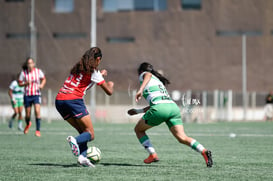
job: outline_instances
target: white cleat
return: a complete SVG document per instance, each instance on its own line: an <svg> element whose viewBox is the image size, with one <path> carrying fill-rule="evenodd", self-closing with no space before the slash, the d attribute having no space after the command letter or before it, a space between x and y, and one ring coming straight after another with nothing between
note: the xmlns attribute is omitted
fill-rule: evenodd
<svg viewBox="0 0 273 181"><path fill-rule="evenodd" d="M94 169L95 165L92 164L89 159L83 156L84 155L79 155L77 163L81 166L86 167L93 167Z"/></svg>
<svg viewBox="0 0 273 181"><path fill-rule="evenodd" d="M77 157L79 156L80 150L76 140L73 136L69 136L68 135L67 140L71 148L72 152L73 155Z"/></svg>

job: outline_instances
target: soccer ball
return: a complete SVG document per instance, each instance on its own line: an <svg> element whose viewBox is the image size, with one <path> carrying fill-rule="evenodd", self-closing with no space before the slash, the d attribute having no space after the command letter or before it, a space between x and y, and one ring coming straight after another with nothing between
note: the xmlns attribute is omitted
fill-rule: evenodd
<svg viewBox="0 0 273 181"><path fill-rule="evenodd" d="M92 163L94 164L99 162L101 159L101 153L100 149L94 146L90 147L87 149L87 157L91 162Z"/></svg>

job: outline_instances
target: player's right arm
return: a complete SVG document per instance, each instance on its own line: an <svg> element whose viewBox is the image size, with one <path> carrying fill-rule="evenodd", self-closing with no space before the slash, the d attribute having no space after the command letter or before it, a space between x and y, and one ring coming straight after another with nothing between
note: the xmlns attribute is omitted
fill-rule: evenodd
<svg viewBox="0 0 273 181"><path fill-rule="evenodd" d="M12 91L13 93L12 89L9 88L8 94L10 98L10 100L14 102L16 100L13 100L13 96Z"/></svg>
<svg viewBox="0 0 273 181"><path fill-rule="evenodd" d="M101 88L105 91L106 94L110 96L111 95L113 94L113 90L114 84L112 81L107 81L109 82L104 81L101 85L100 83Z"/></svg>
<svg viewBox="0 0 273 181"><path fill-rule="evenodd" d="M18 84L20 87L24 87L30 84L32 83L29 81L25 81L24 73L22 72L21 72L18 80Z"/></svg>
<svg viewBox="0 0 273 181"><path fill-rule="evenodd" d="M139 89L136 94L135 99L137 103L140 99L141 99L143 91L144 91L144 89L150 80L152 76L153 75L149 72L147 72L143 75L144 77L143 81Z"/></svg>

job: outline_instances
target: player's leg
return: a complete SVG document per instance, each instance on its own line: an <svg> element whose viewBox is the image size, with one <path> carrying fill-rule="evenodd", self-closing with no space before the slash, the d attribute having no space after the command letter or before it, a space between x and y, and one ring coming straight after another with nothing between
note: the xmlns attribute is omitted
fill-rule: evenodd
<svg viewBox="0 0 273 181"><path fill-rule="evenodd" d="M183 125L175 125L171 127L170 130L176 139L181 143L189 146L194 150L200 153L201 153L205 160L207 165L207 167L211 167L213 163L211 153L212 152L204 148L204 146L194 139L190 137L189 137L185 134Z"/></svg>
<svg viewBox="0 0 273 181"><path fill-rule="evenodd" d="M41 121L40 108L40 104L36 103L34 106L35 112L35 116L36 126L36 130L35 135L39 137L41 136L40 129L41 125Z"/></svg>
<svg viewBox="0 0 273 181"><path fill-rule="evenodd" d="M73 136L69 136L68 135L67 140L71 148L72 152L73 155L75 156L79 156L80 152L80 149L78 144L76 140ZM81 129L75 118L71 117L66 120L66 121L80 133L81 133Z"/></svg>
<svg viewBox="0 0 273 181"><path fill-rule="evenodd" d="M24 96L24 100L25 114L25 119L26 125L24 130L24 134L27 134L31 125L30 116L31 118L31 106L32 104L30 96Z"/></svg>
<svg viewBox="0 0 273 181"><path fill-rule="evenodd" d="M81 134L74 138L71 136L68 137L68 141L70 138L70 141L75 143L75 145L78 145L78 156L79 154L78 160L78 164L89 167L95 167L90 161L90 160L86 158L88 146L87 143L92 140L94 139L94 131L90 115L89 114L79 118L71 118L67 120L69 123L71 125ZM73 148L72 151L73 153Z"/></svg>
<svg viewBox="0 0 273 181"><path fill-rule="evenodd" d="M141 119L140 119L136 125L134 129L134 130L139 141L145 149L149 154L149 157L143 161L148 164L154 162L159 161L158 157L152 144L149 138L146 133L146 129L147 130L153 127L145 123L145 120Z"/></svg>
<svg viewBox="0 0 273 181"><path fill-rule="evenodd" d="M30 128L32 123L31 123L30 119L31 115L31 106L27 106L29 107L25 107L25 119L26 125L24 130L24 134L27 134L29 130L29 128Z"/></svg>
<svg viewBox="0 0 273 181"><path fill-rule="evenodd" d="M22 113L23 109L23 103L22 101L20 105L19 103L18 112L18 130L23 131L22 123L23 121L23 117Z"/></svg>
<svg viewBox="0 0 273 181"><path fill-rule="evenodd" d="M67 119L67 122L76 129L79 133L79 134L76 138L75 136L75 140L79 148L79 154L80 154L86 157L86 153L88 146L87 148L87 143L92 140L94 140L94 131L90 115L86 115L80 118L71 118ZM69 136L68 139L72 139L72 143L74 139ZM74 142L73 144L75 144Z"/></svg>
<svg viewBox="0 0 273 181"><path fill-rule="evenodd" d="M19 117L19 108L17 104L15 108L14 106L14 112L15 116L13 120L15 120L18 115ZM19 121L19 118L18 119Z"/></svg>
<svg viewBox="0 0 273 181"><path fill-rule="evenodd" d="M80 150L80 154L86 157L86 153L88 148L87 143L90 141L94 140L95 136L94 134L94 130L90 115L89 114L77 119L77 122L79 125L81 132L78 132L81 134L76 137L76 138L78 145L79 143Z"/></svg>
<svg viewBox="0 0 273 181"><path fill-rule="evenodd" d="M10 119L9 122L8 126L10 127L8 128L12 128L13 126L13 122L17 115L16 109L15 105L16 107L16 102L12 101L11 100L11 104L13 109L13 114Z"/></svg>
<svg viewBox="0 0 273 181"><path fill-rule="evenodd" d="M34 96L33 99L34 107L35 111L35 115L36 129L35 135L39 137L41 136L40 130L41 124L41 117L40 112L41 96Z"/></svg>

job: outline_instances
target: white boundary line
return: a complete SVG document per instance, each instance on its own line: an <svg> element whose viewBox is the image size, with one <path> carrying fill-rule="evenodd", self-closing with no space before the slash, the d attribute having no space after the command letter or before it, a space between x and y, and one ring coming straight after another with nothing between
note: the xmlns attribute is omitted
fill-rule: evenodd
<svg viewBox="0 0 273 181"><path fill-rule="evenodd" d="M214 137L229 137L229 134L231 133L192 133L188 135L191 136L197 136ZM244 133L240 134L236 134L236 137L273 137L273 134L253 134ZM72 133L73 131L68 130L66 131L57 131L57 132L48 130L50 131L44 130L46 131L41 131L41 133L53 135L67 135ZM14 130L8 130L6 131L0 131L0 135L24 135L23 132L18 131ZM164 136L171 135L171 133L169 132L164 133L158 132L148 132L148 135L159 136ZM113 134L122 135L135 135L135 133L133 132L115 132L114 130ZM27 134L32 134L32 131L34 136L34 130L30 130L31 131ZM96 131L100 132L105 130L95 130L96 133Z"/></svg>

